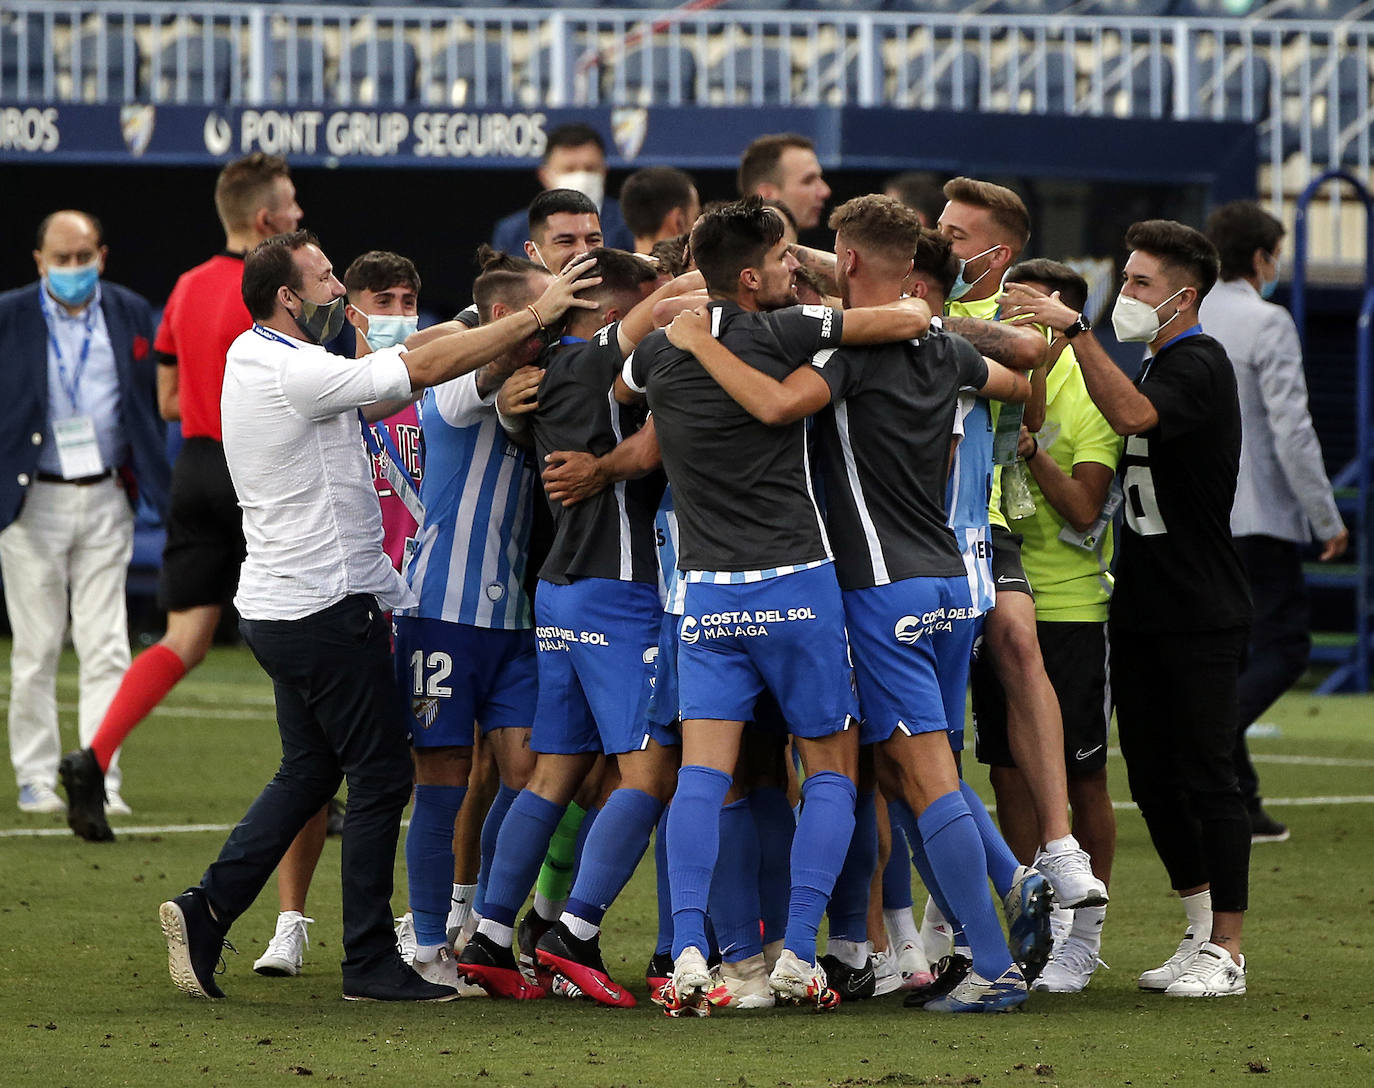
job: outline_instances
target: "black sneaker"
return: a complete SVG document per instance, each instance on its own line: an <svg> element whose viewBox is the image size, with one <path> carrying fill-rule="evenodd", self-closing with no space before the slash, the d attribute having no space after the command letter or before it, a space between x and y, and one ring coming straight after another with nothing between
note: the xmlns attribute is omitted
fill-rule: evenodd
<svg viewBox="0 0 1374 1088"><path fill-rule="evenodd" d="M832 955L824 955L819 958L818 962L825 972L828 987L838 993L842 1002L847 1002L875 997L876 979L873 957L869 956L864 967L855 969Z"/></svg>
<svg viewBox="0 0 1374 1088"><path fill-rule="evenodd" d="M457 962L457 972L469 982L482 987L492 998L511 998L521 1000L539 999L546 996L545 990L528 980L519 969L511 949L502 947L479 930L468 942Z"/></svg>
<svg viewBox="0 0 1374 1088"><path fill-rule="evenodd" d="M1287 841L1290 837L1290 832L1286 825L1275 820L1261 808L1249 814L1252 844L1279 842ZM71 820L71 814L69 809L69 823Z"/></svg>
<svg viewBox="0 0 1374 1088"><path fill-rule="evenodd" d="M537 984L547 992L551 991L553 981L551 971L537 960L536 949L540 941L555 924L540 915L532 908L526 913L517 926L516 935L519 968L527 977L535 980Z"/></svg>
<svg viewBox="0 0 1374 1088"><path fill-rule="evenodd" d="M219 999L225 996L214 977L220 967L223 947L233 947L224 939L225 929L214 919L202 888L195 887L169 901L162 903L160 909L161 927L167 942L169 972L175 985L189 996Z"/></svg>
<svg viewBox="0 0 1374 1088"><path fill-rule="evenodd" d="M104 775L91 749L86 748L63 756L59 764L60 782L68 794L67 821L72 831L79 837L90 842L114 842L115 836L105 816L105 800Z"/></svg>
<svg viewBox="0 0 1374 1088"><path fill-rule="evenodd" d="M535 958L553 974L553 991L569 998L583 998L609 1006L627 1008L637 1005L636 998L610 978L601 955L598 935L588 939L578 939L560 920L538 942Z"/></svg>
<svg viewBox="0 0 1374 1088"><path fill-rule="evenodd" d="M648 964L645 971L645 980L650 992L651 999L658 1002L663 987L670 980L675 966L673 958L670 952L655 952Z"/></svg>
<svg viewBox="0 0 1374 1088"><path fill-rule="evenodd" d="M357 978L345 978L343 988L343 998L349 1001L413 1002L444 1002L456 999L458 994L454 987L432 983L423 978L403 961L397 952L384 961L382 965Z"/></svg>
<svg viewBox="0 0 1374 1088"><path fill-rule="evenodd" d="M961 954L956 953L942 958L932 969L935 978L932 982L924 986L914 988L909 991L904 1001L904 1006L910 1008L924 1007L926 1003L949 994L954 988L972 969L972 963L970 959Z"/></svg>

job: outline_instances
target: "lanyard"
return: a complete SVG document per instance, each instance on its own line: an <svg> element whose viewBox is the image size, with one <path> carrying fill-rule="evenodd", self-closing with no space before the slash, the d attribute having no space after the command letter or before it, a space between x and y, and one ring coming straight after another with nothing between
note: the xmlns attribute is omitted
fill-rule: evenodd
<svg viewBox="0 0 1374 1088"><path fill-rule="evenodd" d="M420 499L417 486L405 466L387 427L383 424L372 426L368 422L360 409L358 415L365 444L371 456L382 458L383 476L392 486L398 496L417 523L424 523L424 506Z"/></svg>
<svg viewBox="0 0 1374 1088"><path fill-rule="evenodd" d="M85 322L85 334L78 357L74 374L69 377L55 330L56 316L52 310L46 292L40 282L39 289L40 303L48 330L49 343L57 362L59 381L75 413L80 411L78 402L79 388L87 365L96 315L96 303L94 297L88 304Z"/></svg>
<svg viewBox="0 0 1374 1088"><path fill-rule="evenodd" d="M290 340L267 328L255 322L251 327L253 332L264 338L284 345L296 351L298 346Z"/></svg>

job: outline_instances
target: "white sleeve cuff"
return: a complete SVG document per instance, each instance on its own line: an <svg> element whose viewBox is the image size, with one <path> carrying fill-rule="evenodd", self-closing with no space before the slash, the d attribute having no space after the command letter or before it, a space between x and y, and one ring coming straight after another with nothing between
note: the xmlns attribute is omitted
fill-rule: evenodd
<svg viewBox="0 0 1374 1088"><path fill-rule="evenodd" d="M622 378L625 384L634 392L642 395L646 393L645 388L641 387L635 380L633 374L633 369L634 353L632 352L626 359L622 369Z"/></svg>

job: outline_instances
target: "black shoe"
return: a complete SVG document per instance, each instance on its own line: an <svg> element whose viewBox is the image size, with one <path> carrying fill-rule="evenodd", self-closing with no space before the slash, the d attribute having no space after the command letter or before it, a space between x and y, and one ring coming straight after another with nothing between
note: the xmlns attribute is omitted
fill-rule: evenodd
<svg viewBox="0 0 1374 1088"><path fill-rule="evenodd" d="M648 964L645 971L646 984L649 988L651 996L655 996L662 987L671 978L675 965L671 952L655 952Z"/></svg>
<svg viewBox="0 0 1374 1088"><path fill-rule="evenodd" d="M864 967L855 969L832 955L824 955L819 958L818 963L824 969L828 987L839 995L842 1003L874 997L876 982L873 958L869 956Z"/></svg>
<svg viewBox="0 0 1374 1088"><path fill-rule="evenodd" d="M540 939L536 951L536 958L553 976L553 992L572 998L584 997L598 1003L615 1007L635 1007L636 999L608 975L599 946L599 936L579 940L560 920Z"/></svg>
<svg viewBox="0 0 1374 1088"><path fill-rule="evenodd" d="M510 949L502 947L478 930L467 943L457 961L458 973L471 983L482 987L490 997L524 1000L541 999L547 994L542 987L529 981L520 970Z"/></svg>
<svg viewBox="0 0 1374 1088"><path fill-rule="evenodd" d="M59 763L60 782L68 794L67 821L72 831L79 837L90 842L114 842L115 836L105 816L105 800L104 775L91 749L86 748L79 751L66 754Z"/></svg>
<svg viewBox="0 0 1374 1088"><path fill-rule="evenodd" d="M336 837L341 836L343 832L346 809L345 803L337 798L331 798L327 804L327 837Z"/></svg>
<svg viewBox="0 0 1374 1088"><path fill-rule="evenodd" d="M552 985L552 976L548 969L539 963L536 954L537 947L541 939L551 930L555 923L550 922L531 908L518 924L516 932L516 942L519 953L518 960L519 969L528 977L534 978L547 991Z"/></svg>
<svg viewBox="0 0 1374 1088"><path fill-rule="evenodd" d="M455 987L427 982L403 961L398 954L394 954L379 967L358 978L345 979L343 994L345 1000L356 1001L415 1002L442 1002L454 1000L458 995Z"/></svg>
<svg viewBox="0 0 1374 1088"><path fill-rule="evenodd" d="M952 954L941 959L932 969L936 979L927 985L910 990L904 1002L904 1006L910 1008L922 1007L928 1002L947 995L968 974L972 967L971 960L960 954Z"/></svg>
<svg viewBox="0 0 1374 1088"><path fill-rule="evenodd" d="M202 888L195 887L169 901L162 903L160 909L161 927L167 942L169 972L175 985L189 996L219 999L225 996L214 977L221 963L222 948L234 948L224 939L225 929L214 919Z"/></svg>
<svg viewBox="0 0 1374 1088"><path fill-rule="evenodd" d="M1251 812L1249 816L1252 844L1288 841L1290 837L1290 832L1286 825L1275 820L1261 808ZM71 818L69 810L69 823Z"/></svg>

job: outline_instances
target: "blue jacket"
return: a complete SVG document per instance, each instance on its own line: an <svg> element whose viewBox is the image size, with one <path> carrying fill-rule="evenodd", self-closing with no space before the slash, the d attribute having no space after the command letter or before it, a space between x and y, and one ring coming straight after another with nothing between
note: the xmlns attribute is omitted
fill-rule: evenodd
<svg viewBox="0 0 1374 1088"><path fill-rule="evenodd" d="M524 243L528 238L528 209L522 209L499 220L493 230L491 244L494 248L518 257L524 257ZM606 197L599 216L605 246L633 252L635 239L625 224L618 202L614 198Z"/></svg>
<svg viewBox="0 0 1374 1088"><path fill-rule="evenodd" d="M48 333L38 294L41 285L35 283L0 294L0 442L0 530L17 518L29 484L36 478L39 450L48 407ZM153 319L150 304L138 294L105 280L101 282L101 307L115 356L120 390L120 421L129 446L129 461L119 470L130 490L131 504L141 495L161 514L166 513L171 473L165 453L165 426L157 410L156 366L152 351Z"/></svg>

